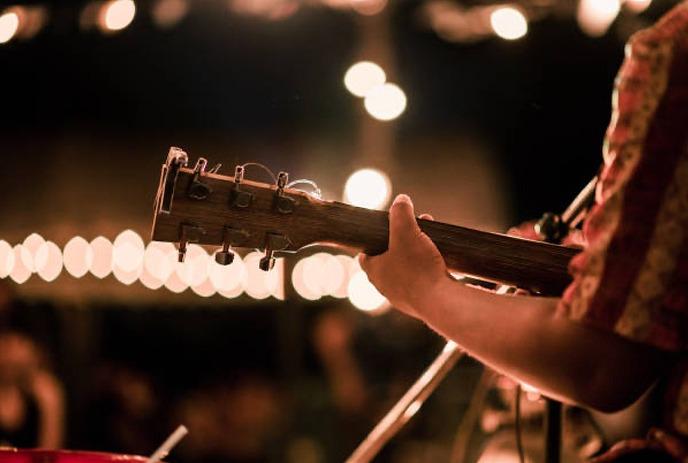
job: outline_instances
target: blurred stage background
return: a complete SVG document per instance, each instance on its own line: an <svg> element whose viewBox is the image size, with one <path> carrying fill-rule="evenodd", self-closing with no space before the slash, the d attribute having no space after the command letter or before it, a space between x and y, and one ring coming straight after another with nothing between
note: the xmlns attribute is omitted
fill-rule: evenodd
<svg viewBox="0 0 688 463"><path fill-rule="evenodd" d="M254 161L318 183L325 199L341 200L348 177L360 168L372 168L386 175L388 182L354 184L349 201L376 199L369 206L385 208L390 194L410 193L419 212L431 212L437 220L493 231L549 211L560 211L598 170L604 131L609 119L613 79L623 57L623 44L632 32L652 22L676 2L668 0L521 0L495 16L499 4L487 1L279 0L123 0L88 2L23 2L0 5L0 213L0 260L2 323L22 336L7 339L0 363L0 404L10 404L14 373L51 372L54 392L64 388L64 447L149 454L180 421L192 431L169 459L174 462L341 461L437 353L444 342L419 323L377 308L381 302L360 277L352 260L308 252L286 260L267 278L255 269L255 255L244 256L226 276L204 264L212 250L195 250L197 268L175 268L168 247L147 246L159 169L170 145L224 164L222 172L232 174L234 165ZM377 461L449 461L456 432L482 367L466 359ZM373 89L364 100L348 91L344 82L348 69L361 60L377 64L352 69L349 79L361 94L386 81L396 86ZM475 457L491 426L483 423L472 436L468 452ZM29 391L22 396L25 409L37 401Z"/></svg>

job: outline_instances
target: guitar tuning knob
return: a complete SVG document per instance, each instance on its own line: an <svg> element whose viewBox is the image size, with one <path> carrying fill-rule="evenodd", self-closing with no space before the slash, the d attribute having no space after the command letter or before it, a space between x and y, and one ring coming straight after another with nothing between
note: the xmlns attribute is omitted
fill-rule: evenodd
<svg viewBox="0 0 688 463"><path fill-rule="evenodd" d="M218 251L215 255L215 261L220 265L226 266L232 264L234 257L234 253L231 251L223 249L224 250Z"/></svg>
<svg viewBox="0 0 688 463"><path fill-rule="evenodd" d="M270 271L274 267L276 259L273 256L273 250L266 250L266 253L264 257L259 260L259 266L260 270L265 271Z"/></svg>

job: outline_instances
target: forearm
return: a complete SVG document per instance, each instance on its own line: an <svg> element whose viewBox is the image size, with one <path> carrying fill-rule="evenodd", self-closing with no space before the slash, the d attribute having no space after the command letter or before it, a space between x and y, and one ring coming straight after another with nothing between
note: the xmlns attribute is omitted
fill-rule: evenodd
<svg viewBox="0 0 688 463"><path fill-rule="evenodd" d="M447 278L441 281L417 303L417 312L426 323L441 334L455 341L472 355L493 368L538 388L548 395L562 400L575 402L603 410L618 409L631 402L651 384L661 366L661 352L627 341L613 334L594 329L555 315L558 298L501 295L467 286Z"/></svg>

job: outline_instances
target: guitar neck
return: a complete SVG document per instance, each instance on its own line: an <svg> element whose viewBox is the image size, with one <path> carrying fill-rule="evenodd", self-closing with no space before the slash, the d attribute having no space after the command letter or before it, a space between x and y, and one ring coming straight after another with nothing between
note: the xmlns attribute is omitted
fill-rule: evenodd
<svg viewBox="0 0 688 463"><path fill-rule="evenodd" d="M570 259L579 251L571 248L499 234L486 232L429 220L417 219L420 229L428 235L438 248L449 268L457 272L492 281L531 290L544 295L560 295L572 279L567 270ZM330 202L326 204L329 223L323 241L341 244L375 255L382 253L388 248L388 212L360 208L337 202Z"/></svg>

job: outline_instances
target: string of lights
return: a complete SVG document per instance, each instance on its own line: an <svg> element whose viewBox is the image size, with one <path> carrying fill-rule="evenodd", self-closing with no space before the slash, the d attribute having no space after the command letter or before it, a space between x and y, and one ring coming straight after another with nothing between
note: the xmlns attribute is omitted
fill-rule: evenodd
<svg viewBox="0 0 688 463"><path fill-rule="evenodd" d="M89 274L99 279L111 276L125 286L138 282L152 291L163 288L175 293L181 293L189 289L199 296L208 297L218 294L230 300L244 294L258 300L272 297L284 301L285 265L284 258L278 259L274 268L268 272L259 271L258 262L263 253L255 251L236 257L229 266L221 266L215 262L214 255L198 245L189 244L185 261L181 263L177 261L177 250L171 243L151 242L145 245L140 235L132 230L124 230L112 241L101 235L90 241L78 235L69 240L62 249L56 243L46 240L38 233L32 233L24 241L13 246L5 240L0 240L0 278L9 278L18 284L23 284L35 275L48 282L53 282L66 273L74 278L82 278ZM355 259L349 256L320 252L298 260L292 269L291 282L296 293L304 299L313 301L328 296L340 299L348 298L355 307L370 312L384 310L387 301L370 283Z"/></svg>

